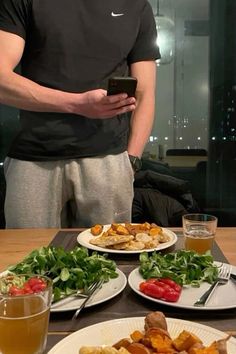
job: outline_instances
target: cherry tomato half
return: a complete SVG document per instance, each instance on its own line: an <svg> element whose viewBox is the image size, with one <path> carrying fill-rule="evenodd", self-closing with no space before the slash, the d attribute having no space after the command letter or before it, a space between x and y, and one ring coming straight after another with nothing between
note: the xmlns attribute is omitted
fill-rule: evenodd
<svg viewBox="0 0 236 354"><path fill-rule="evenodd" d="M24 289L22 288L20 288L14 285L12 285L9 290L9 294L13 296L17 296L25 294L24 293Z"/></svg>
<svg viewBox="0 0 236 354"><path fill-rule="evenodd" d="M139 287L140 291L149 296L167 301L171 302L175 302L179 299L181 292L182 288L172 280L167 278L160 279L152 278L140 283Z"/></svg>
<svg viewBox="0 0 236 354"><path fill-rule="evenodd" d="M168 285L176 291L179 292L181 292L182 288L181 286L171 279L167 278L161 278L160 281Z"/></svg>
<svg viewBox="0 0 236 354"><path fill-rule="evenodd" d="M9 294L13 296L36 293L40 292L46 289L47 285L47 283L42 279L37 277L33 277L24 282L23 286L19 287L20 286L12 285L9 289Z"/></svg>
<svg viewBox="0 0 236 354"><path fill-rule="evenodd" d="M159 299L163 297L165 290L157 285L152 283L145 283L145 281L143 285L141 282L142 286L140 288L141 291L145 294L152 297L157 298Z"/></svg>
<svg viewBox="0 0 236 354"><path fill-rule="evenodd" d="M165 291L164 297L164 301L165 300L169 302L177 302L180 296L180 293L176 291L172 288L169 288L171 289Z"/></svg>

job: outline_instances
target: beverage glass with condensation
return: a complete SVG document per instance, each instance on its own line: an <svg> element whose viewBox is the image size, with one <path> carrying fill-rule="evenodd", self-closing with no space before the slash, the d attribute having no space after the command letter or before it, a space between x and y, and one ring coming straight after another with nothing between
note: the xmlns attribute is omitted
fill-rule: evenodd
<svg viewBox="0 0 236 354"><path fill-rule="evenodd" d="M207 251L212 251L213 242L215 237L217 226L217 219L214 215L202 214L189 214L183 215L182 220L183 230L185 241L185 250L192 250L197 252L201 254L205 253Z"/></svg>
<svg viewBox="0 0 236 354"><path fill-rule="evenodd" d="M0 293L0 353L5 354L40 354L44 352L46 345L48 329L50 308L52 293L52 283L50 279L42 276L37 275L34 277L40 277L46 284L46 288L43 290L35 293L13 296L9 294ZM17 277L21 277L21 275L17 275Z"/></svg>

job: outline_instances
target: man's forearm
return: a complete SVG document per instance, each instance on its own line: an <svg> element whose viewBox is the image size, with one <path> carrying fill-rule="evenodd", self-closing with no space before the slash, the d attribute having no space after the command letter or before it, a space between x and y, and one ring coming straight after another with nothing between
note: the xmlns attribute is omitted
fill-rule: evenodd
<svg viewBox="0 0 236 354"><path fill-rule="evenodd" d="M36 83L13 72L5 72L0 74L0 101L1 103L21 109L42 112L42 111L51 112L70 112L70 102L75 94L61 91L41 86Z"/></svg>
<svg viewBox="0 0 236 354"><path fill-rule="evenodd" d="M136 94L137 101L137 105L136 109L133 113L131 121L131 130L128 145L128 153L131 155L141 157L146 144L151 132L153 124L155 111L155 101L156 79L156 65L155 61L144 61L142 62L138 62L131 65L131 74L138 79L138 84Z"/></svg>
<svg viewBox="0 0 236 354"><path fill-rule="evenodd" d="M112 96L107 96L106 90L101 89L97 89L79 93L71 93L45 87L42 86L17 74L11 72L7 74L0 73L0 103L16 107L16 108L38 112L46 112L69 113L75 114L93 119L102 119L111 118L118 115L135 110L135 99L124 94L119 94Z"/></svg>
<svg viewBox="0 0 236 354"><path fill-rule="evenodd" d="M24 77L14 72L14 68L20 63L22 56L24 52L25 42L23 38L17 35L0 30L0 49L1 53L0 60L0 103L16 107L16 108L38 112L46 112L69 113L75 114L93 119L102 119L111 118L117 115L132 111L136 108L136 100L123 94L108 96L106 90L102 89L92 89L86 92L72 93L49 88L40 85L35 82Z"/></svg>
<svg viewBox="0 0 236 354"><path fill-rule="evenodd" d="M128 153L131 155L141 157L146 144L151 133L152 128L154 119L155 109L155 99L154 94L147 97L142 97L138 103L137 107L132 116L131 121L131 131L128 146Z"/></svg>

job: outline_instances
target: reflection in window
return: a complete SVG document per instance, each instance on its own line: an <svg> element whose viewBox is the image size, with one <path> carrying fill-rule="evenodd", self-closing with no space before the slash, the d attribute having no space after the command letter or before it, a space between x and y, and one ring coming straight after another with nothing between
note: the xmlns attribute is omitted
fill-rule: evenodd
<svg viewBox="0 0 236 354"><path fill-rule="evenodd" d="M232 0L149 0L152 6L154 15L160 14L174 22L174 58L167 64L158 66L156 101L156 117L151 137L146 147L143 157L164 164L169 167L171 173L190 182L192 192L202 211L212 213L219 217L219 225L235 225L236 215L236 190L235 186L236 176L236 118L235 114L236 106L236 49L235 32L236 2ZM206 151L203 156L199 151Z"/></svg>

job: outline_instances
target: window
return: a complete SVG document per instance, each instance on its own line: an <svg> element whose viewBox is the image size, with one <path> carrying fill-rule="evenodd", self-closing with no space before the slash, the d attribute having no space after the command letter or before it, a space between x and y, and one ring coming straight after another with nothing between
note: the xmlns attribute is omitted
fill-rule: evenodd
<svg viewBox="0 0 236 354"><path fill-rule="evenodd" d="M236 207L236 190L235 186L236 176L236 135L235 96L236 88L236 48L234 19L236 15L236 4L234 0L150 0L155 16L168 19L174 24L173 58L166 64L159 64L158 69L156 99L156 117L155 122L150 140L145 149L144 158L167 164L174 175L190 181L192 192L202 210L219 216L219 225L235 225ZM165 51L165 42L160 39L160 52ZM159 27L159 36L163 37Z"/></svg>

